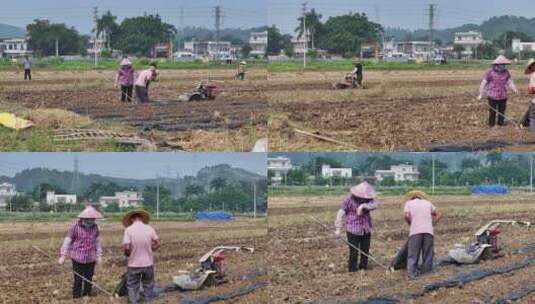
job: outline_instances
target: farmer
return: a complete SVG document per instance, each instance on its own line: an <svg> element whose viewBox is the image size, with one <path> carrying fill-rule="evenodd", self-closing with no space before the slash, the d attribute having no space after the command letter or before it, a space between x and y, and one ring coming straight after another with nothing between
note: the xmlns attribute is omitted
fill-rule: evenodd
<svg viewBox="0 0 535 304"><path fill-rule="evenodd" d="M243 61L239 63L237 77L240 80L245 80L246 68L247 63L244 61Z"/></svg>
<svg viewBox="0 0 535 304"><path fill-rule="evenodd" d="M126 228L124 233L123 244L124 252L128 259L127 286L130 303L135 304L140 303L140 285L143 284L143 289L145 302L149 302L153 298L154 278L154 268L153 251L157 250L160 246L159 238L154 229L148 225L150 218L150 214L146 211L142 209L138 209L128 212L123 218L123 224Z"/></svg>
<svg viewBox="0 0 535 304"><path fill-rule="evenodd" d="M68 230L68 234L64 241L60 251L60 257L58 263L63 265L67 256L71 258L74 275L73 294L73 298L79 298L91 295L92 284L82 279L81 276L91 282L94 273L95 265L102 263L102 250L99 235L99 229L96 223L96 219L102 219L102 215L92 206L88 206L83 210L73 222Z"/></svg>
<svg viewBox="0 0 535 304"><path fill-rule="evenodd" d="M116 87L120 86L121 90L121 101L124 102L126 101L131 102L132 100L132 94L134 82L134 74L135 72L132 66L132 62L126 57L121 61L120 66L121 66L117 73L115 85Z"/></svg>
<svg viewBox="0 0 535 304"><path fill-rule="evenodd" d="M134 84L137 98L139 102L144 103L149 103L150 101L148 92L151 81L155 81L157 77L158 73L156 65L152 65L149 69L142 71L138 76Z"/></svg>
<svg viewBox="0 0 535 304"><path fill-rule="evenodd" d="M491 69L486 72L481 82L478 100L481 100L485 94L488 98L489 104L489 118L488 123L491 128L496 125L496 116L498 126L505 126L505 115L507 99L507 87L509 86L516 95L518 91L509 71L507 70L506 66L512 63L504 55L499 55L494 61Z"/></svg>
<svg viewBox="0 0 535 304"><path fill-rule="evenodd" d="M535 59L530 59L526 67L525 72L526 75L529 75L529 79L528 92L533 96L531 101L527 115L529 118L529 123L530 131L534 133L535 133Z"/></svg>
<svg viewBox="0 0 535 304"><path fill-rule="evenodd" d="M31 81L31 75L32 61L30 60L28 55L25 55L22 61L22 63L24 70L24 80L28 80Z"/></svg>
<svg viewBox="0 0 535 304"><path fill-rule="evenodd" d="M362 87L363 73L363 66L361 62L360 63L360 59L357 58L353 60L354 68L352 72L351 71L352 87L354 88L358 87Z"/></svg>
<svg viewBox="0 0 535 304"><path fill-rule="evenodd" d="M426 194L421 191L412 191L407 194L408 200L405 204L404 208L405 220L410 226L408 245L407 268L407 278L411 280L416 278L421 273L426 273L432 270L434 254L434 232L433 227L440 219L442 215L428 199ZM418 267L420 255L422 256L422 266Z"/></svg>
<svg viewBox="0 0 535 304"><path fill-rule="evenodd" d="M335 223L335 236L340 236L342 228L345 228L347 235L348 242L355 247L360 249L360 251L349 245L349 257L348 268L349 272L354 272L360 269L366 270L368 266L368 258L370 246L372 225L371 216L371 211L377 208L377 203L375 202L376 194L374 189L368 182L364 182L351 188L349 196L343 200L340 211L338 211ZM360 263L357 262L360 254Z"/></svg>

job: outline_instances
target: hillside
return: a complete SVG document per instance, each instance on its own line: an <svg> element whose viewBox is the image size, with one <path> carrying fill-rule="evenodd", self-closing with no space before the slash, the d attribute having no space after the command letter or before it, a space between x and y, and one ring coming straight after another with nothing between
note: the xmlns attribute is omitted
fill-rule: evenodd
<svg viewBox="0 0 535 304"><path fill-rule="evenodd" d="M0 24L0 39L13 38L17 38L24 37L26 32L24 29L17 27L9 25L4 24Z"/></svg>
<svg viewBox="0 0 535 304"><path fill-rule="evenodd" d="M504 15L505 16L493 17L485 21L481 25L473 24L465 24L458 27L439 30L435 31L435 36L444 43L452 43L453 41L455 32L463 32L473 30L481 31L485 40L492 40L504 32L511 31L522 32L535 39L535 18L530 19L523 17ZM409 37L415 40L427 39L428 31L423 29L412 31L399 28L386 28L386 35L401 40L407 39Z"/></svg>
<svg viewBox="0 0 535 304"><path fill-rule="evenodd" d="M211 180L220 177L224 178L229 184L237 184L243 181L249 182L253 180L260 181L265 180L265 177L237 168L226 165L219 165L201 169L196 176L187 176L177 179L165 178L159 179L162 185L172 191L173 195L179 196L187 185L195 184L197 185L208 186ZM55 185L63 189L70 190L73 176L73 172L42 168L34 168L21 171L12 177L0 176L0 183L7 182L15 184L18 190L23 191L31 191L38 185L44 183ZM86 191L92 183L115 183L121 186L141 190L148 185L154 185L157 179L130 179L105 176L94 174L87 174L79 173L79 186L78 193L82 193Z"/></svg>

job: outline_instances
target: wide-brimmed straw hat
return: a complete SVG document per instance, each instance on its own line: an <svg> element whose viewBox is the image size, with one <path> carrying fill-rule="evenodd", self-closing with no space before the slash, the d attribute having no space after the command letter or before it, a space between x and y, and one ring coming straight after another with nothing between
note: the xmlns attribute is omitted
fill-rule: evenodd
<svg viewBox="0 0 535 304"><path fill-rule="evenodd" d="M405 195L410 199L414 199L416 198L428 200L429 198L427 194L423 191L419 190L414 190L409 192Z"/></svg>
<svg viewBox="0 0 535 304"><path fill-rule="evenodd" d="M123 226L126 227L130 226L133 222L132 221L132 217L136 215L140 216L142 220L143 223L148 224L150 221L150 213L144 209L140 208L129 211L125 214L122 220Z"/></svg>
<svg viewBox="0 0 535 304"><path fill-rule="evenodd" d="M124 59L123 59L120 63L121 66L125 66L132 65L132 61L131 63L130 59L126 58Z"/></svg>
<svg viewBox="0 0 535 304"><path fill-rule="evenodd" d="M363 182L355 186L350 189L351 194L357 197L365 199L373 199L377 196L373 186L366 182Z"/></svg>
<svg viewBox="0 0 535 304"><path fill-rule="evenodd" d="M524 71L525 74L530 74L532 73L531 69L535 63L535 59L530 59L527 64Z"/></svg>
<svg viewBox="0 0 535 304"><path fill-rule="evenodd" d="M508 65L512 62L503 55L499 55L493 62L492 64L495 65Z"/></svg>
<svg viewBox="0 0 535 304"><path fill-rule="evenodd" d="M76 217L83 219L102 219L103 217L101 213L96 210L93 206L88 206Z"/></svg>

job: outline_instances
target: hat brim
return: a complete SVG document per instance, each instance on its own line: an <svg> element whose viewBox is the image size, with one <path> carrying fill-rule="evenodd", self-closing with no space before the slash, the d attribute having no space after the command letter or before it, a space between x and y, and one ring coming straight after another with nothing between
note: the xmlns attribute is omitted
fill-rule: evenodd
<svg viewBox="0 0 535 304"><path fill-rule="evenodd" d="M533 71L531 70L535 64L535 61L533 61L529 63L528 64L525 69L524 72L527 75L532 73Z"/></svg>
<svg viewBox="0 0 535 304"><path fill-rule="evenodd" d="M429 198L429 196L425 192L417 190L413 191L411 191L406 194L407 198L411 199L418 198L428 200Z"/></svg>
<svg viewBox="0 0 535 304"><path fill-rule="evenodd" d="M374 199L378 196L376 194L372 195L365 195L356 191L353 189L351 189L350 192L352 195L363 199Z"/></svg>
<svg viewBox="0 0 535 304"><path fill-rule="evenodd" d="M142 222L146 224L150 223L150 215L147 211L143 210L133 210L128 212L124 215L124 216L122 220L123 226L126 227L130 226L132 223L132 218L135 214L141 216Z"/></svg>

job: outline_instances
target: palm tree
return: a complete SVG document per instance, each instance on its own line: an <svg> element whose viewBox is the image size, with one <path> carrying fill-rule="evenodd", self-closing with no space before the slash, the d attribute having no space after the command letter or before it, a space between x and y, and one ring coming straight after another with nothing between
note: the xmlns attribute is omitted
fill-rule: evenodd
<svg viewBox="0 0 535 304"><path fill-rule="evenodd" d="M97 28L96 32L98 37L101 33L104 33L106 39L107 45L107 49L111 49L111 42L113 34L116 33L119 27L116 21L117 17L112 15L110 11L106 11L108 12L100 17L97 21Z"/></svg>
<svg viewBox="0 0 535 304"><path fill-rule="evenodd" d="M321 21L322 15L317 13L314 8L311 11L305 14L305 19L307 31L310 36L312 49L315 49L315 41L318 35L321 31L323 25ZM298 35L298 39L304 34L303 23L303 16L298 18L299 24L295 31Z"/></svg>

